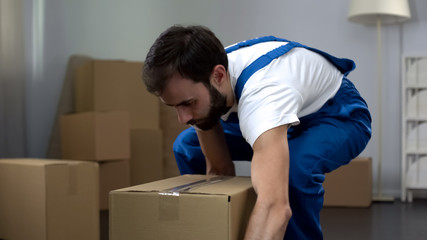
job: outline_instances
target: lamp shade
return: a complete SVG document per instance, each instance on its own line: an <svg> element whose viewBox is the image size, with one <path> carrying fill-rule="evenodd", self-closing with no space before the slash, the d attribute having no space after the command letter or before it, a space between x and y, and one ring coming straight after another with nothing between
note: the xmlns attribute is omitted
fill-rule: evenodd
<svg viewBox="0 0 427 240"><path fill-rule="evenodd" d="M393 23L402 22L409 19L411 17L408 2L408 0L351 0L350 3L348 18L351 21L364 24L372 24L377 22L377 18L380 17L382 23Z"/></svg>

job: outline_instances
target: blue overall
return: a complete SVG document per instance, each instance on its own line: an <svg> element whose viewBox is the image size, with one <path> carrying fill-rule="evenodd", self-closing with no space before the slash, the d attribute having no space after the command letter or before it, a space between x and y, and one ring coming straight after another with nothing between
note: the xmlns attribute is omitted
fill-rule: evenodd
<svg viewBox="0 0 427 240"><path fill-rule="evenodd" d="M236 100L240 98L241 92L247 80L253 73L267 65L274 59L286 53L294 47L303 47L322 55L337 67L344 75L342 83L336 95L325 103L317 112L300 118L301 123L288 129L288 140L290 156L289 187L289 199L293 215L288 224L284 239L306 240L323 239L319 216L322 208L324 191L322 185L324 178L324 174L350 162L354 158L365 148L371 136L371 117L367 105L354 86L345 76L356 67L352 60L336 58L319 50L308 47L295 42L290 42L286 40L269 36L245 41L226 49L227 53L240 48L267 41L284 41L289 43L267 53L256 60L245 69L238 78L235 89ZM206 174L205 160L194 128L187 128L177 138L173 147L176 160L181 174ZM251 147L244 139L241 134L237 117L232 115L227 121L221 121L231 155L233 160L251 160L253 152Z"/></svg>

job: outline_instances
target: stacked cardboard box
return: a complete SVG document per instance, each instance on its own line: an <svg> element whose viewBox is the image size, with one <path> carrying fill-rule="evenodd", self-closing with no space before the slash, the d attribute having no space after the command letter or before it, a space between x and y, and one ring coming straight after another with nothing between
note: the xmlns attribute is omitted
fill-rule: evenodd
<svg viewBox="0 0 427 240"><path fill-rule="evenodd" d="M129 112L84 112L72 114L62 116L60 122L61 132L62 158L83 160L104 161L108 161L120 159L129 159L130 155L130 135Z"/></svg>
<svg viewBox="0 0 427 240"><path fill-rule="evenodd" d="M369 207L372 202L372 159L359 157L354 159L347 165L341 167L333 172L326 174L324 183L323 184L325 191L324 202L324 206L329 207Z"/></svg>
<svg viewBox="0 0 427 240"><path fill-rule="evenodd" d="M28 240L55 240L59 239L66 240L99 240L98 179L98 165L92 162L37 159L0 159L0 239Z"/></svg>
<svg viewBox="0 0 427 240"><path fill-rule="evenodd" d="M100 210L108 209L108 192L114 189L129 186L129 175L130 139L129 115L128 112L85 112L66 115L62 116L60 122L61 133L62 155L62 159L73 159L94 161L99 164L99 190Z"/></svg>
<svg viewBox="0 0 427 240"><path fill-rule="evenodd" d="M99 60L94 60L83 65L76 70L75 88L75 106L76 112L97 111L126 111L130 112L131 129L159 129L159 103L157 98L147 92L141 77L143 63L139 62Z"/></svg>
<svg viewBox="0 0 427 240"><path fill-rule="evenodd" d="M175 140L180 133L188 127L187 125L183 125L179 123L177 119L177 115L175 109L164 104L160 104L160 128L162 129L163 137L162 139L163 143L163 152L164 174L164 178L174 177L180 175L180 173L176 163L175 158L172 147Z"/></svg>
<svg viewBox="0 0 427 240"><path fill-rule="evenodd" d="M62 116L60 122L62 158L94 161L98 162L100 171L100 202L101 210L108 210L108 192L115 189L160 179L163 177L161 153L161 132L159 128L159 104L158 99L147 92L141 78L142 63L136 62L101 60L91 60L76 68L74 86L75 113Z"/></svg>
<svg viewBox="0 0 427 240"><path fill-rule="evenodd" d="M132 164L130 173L131 177L131 181L132 185L136 185L162 179L163 177L162 145L163 138L162 137L162 131L155 129L135 129L131 131L131 162Z"/></svg>

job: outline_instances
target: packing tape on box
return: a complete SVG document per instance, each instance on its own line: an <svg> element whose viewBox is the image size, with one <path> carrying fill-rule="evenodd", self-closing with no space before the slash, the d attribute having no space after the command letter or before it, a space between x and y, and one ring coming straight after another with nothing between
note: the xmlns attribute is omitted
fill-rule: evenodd
<svg viewBox="0 0 427 240"><path fill-rule="evenodd" d="M170 221L179 220L179 197L181 193L189 192L189 191L199 187L205 186L217 183L233 178L229 176L217 176L210 178L201 180L186 184L163 190L159 192L159 220L164 221Z"/></svg>

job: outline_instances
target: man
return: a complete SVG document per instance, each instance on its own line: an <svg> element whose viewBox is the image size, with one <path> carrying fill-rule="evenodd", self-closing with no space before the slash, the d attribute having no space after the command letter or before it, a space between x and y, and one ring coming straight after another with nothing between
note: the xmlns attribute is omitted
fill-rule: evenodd
<svg viewBox="0 0 427 240"><path fill-rule="evenodd" d="M324 174L346 164L364 149L371 136L371 118L366 104L354 86L346 77L354 68L354 63L347 59L339 59L316 49L275 37L264 37L242 42L226 49L209 29L201 26L172 26L160 35L147 54L143 72L143 78L148 90L158 96L163 103L176 109L179 122L193 126L179 135L174 144L174 152L181 174L203 174L236 175L232 160L251 160L251 176L257 199L246 232L245 239L322 239L319 216L323 203L323 187Z"/></svg>

